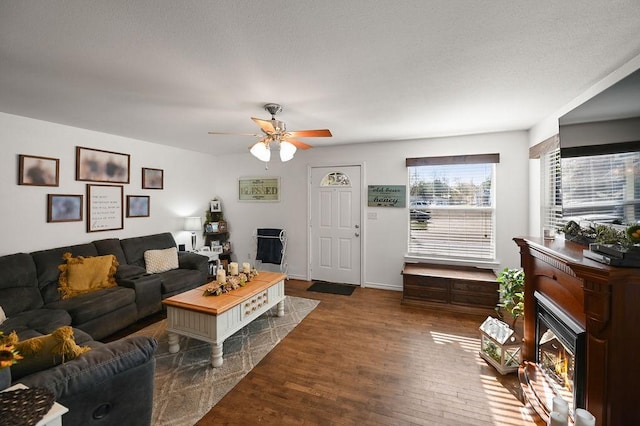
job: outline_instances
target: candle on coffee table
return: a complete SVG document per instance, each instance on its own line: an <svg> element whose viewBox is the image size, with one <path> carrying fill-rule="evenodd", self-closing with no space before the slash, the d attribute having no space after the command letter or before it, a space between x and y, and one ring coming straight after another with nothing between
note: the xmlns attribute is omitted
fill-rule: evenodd
<svg viewBox="0 0 640 426"><path fill-rule="evenodd" d="M239 272L238 265L238 263L236 262L233 262L229 263L229 271L230 275L235 276L237 276Z"/></svg>
<svg viewBox="0 0 640 426"><path fill-rule="evenodd" d="M244 274L250 273L250 263L248 262L244 262L242 265L242 270Z"/></svg>
<svg viewBox="0 0 640 426"><path fill-rule="evenodd" d="M224 284L226 281L226 273L224 269L221 268L217 270L216 275L216 279L218 283Z"/></svg>

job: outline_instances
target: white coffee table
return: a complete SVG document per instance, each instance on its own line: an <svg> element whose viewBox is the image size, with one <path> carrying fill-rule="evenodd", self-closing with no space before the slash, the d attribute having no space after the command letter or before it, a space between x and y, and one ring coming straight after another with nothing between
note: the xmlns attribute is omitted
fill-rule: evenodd
<svg viewBox="0 0 640 426"><path fill-rule="evenodd" d="M185 336L212 343L212 353L211 362L213 367L220 367L223 363L223 342L230 336L273 307L278 306L277 316L284 316L284 281L287 277L282 273L262 271L257 276L243 287L218 296L204 296L203 292L207 285L202 286L168 298L163 301L167 308L167 328L170 353L175 353L179 351L179 335Z"/></svg>

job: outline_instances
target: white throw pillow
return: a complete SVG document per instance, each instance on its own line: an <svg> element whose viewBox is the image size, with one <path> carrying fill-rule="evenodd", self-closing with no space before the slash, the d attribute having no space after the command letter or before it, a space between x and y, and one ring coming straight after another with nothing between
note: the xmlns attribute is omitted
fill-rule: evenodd
<svg viewBox="0 0 640 426"><path fill-rule="evenodd" d="M145 264L147 273L159 273L168 271L179 267L177 251L176 247L159 250L149 250L144 253Z"/></svg>

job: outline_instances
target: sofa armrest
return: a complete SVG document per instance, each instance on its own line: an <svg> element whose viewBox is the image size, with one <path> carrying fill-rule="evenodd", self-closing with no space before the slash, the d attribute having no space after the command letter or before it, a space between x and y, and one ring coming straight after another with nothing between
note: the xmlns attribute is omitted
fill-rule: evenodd
<svg viewBox="0 0 640 426"><path fill-rule="evenodd" d="M130 336L125 338L99 346L73 360L49 369L38 372L22 378L20 382L29 387L42 387L53 391L57 401L68 408L69 412L64 417L64 425L149 425L151 421L153 398L155 363L154 355L157 347L157 340L147 336Z"/></svg>
<svg viewBox="0 0 640 426"><path fill-rule="evenodd" d="M190 252L179 252L178 257L179 264L179 268L184 269L188 269L197 270L201 272L206 276L209 270L208 265L209 259L205 256Z"/></svg>

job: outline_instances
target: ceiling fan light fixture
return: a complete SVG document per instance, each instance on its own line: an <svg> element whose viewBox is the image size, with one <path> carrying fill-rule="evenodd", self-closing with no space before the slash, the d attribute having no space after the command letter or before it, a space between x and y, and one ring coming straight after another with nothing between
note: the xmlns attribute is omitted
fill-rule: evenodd
<svg viewBox="0 0 640 426"><path fill-rule="evenodd" d="M250 150L251 154L260 160L264 162L269 162L271 154L269 146L264 142L260 141L253 145Z"/></svg>
<svg viewBox="0 0 640 426"><path fill-rule="evenodd" d="M280 158L282 162L285 162L290 160L293 159L295 153L297 149L296 146L291 143L287 141L281 141L280 144Z"/></svg>

